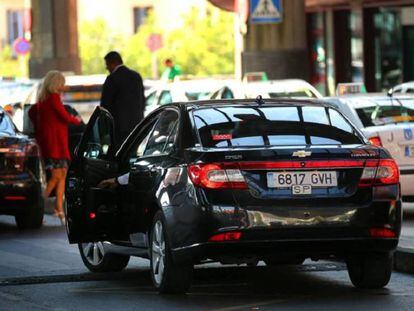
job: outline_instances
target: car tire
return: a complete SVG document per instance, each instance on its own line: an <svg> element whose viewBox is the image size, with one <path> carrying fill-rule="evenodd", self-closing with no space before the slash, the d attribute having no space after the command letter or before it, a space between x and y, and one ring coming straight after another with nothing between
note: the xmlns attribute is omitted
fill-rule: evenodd
<svg viewBox="0 0 414 311"><path fill-rule="evenodd" d="M171 253L169 241L165 229L165 221L162 212L158 211L154 217L150 235L150 261L151 275L154 285L161 294L179 294L186 293L191 286L193 270L193 263L180 263L174 262Z"/></svg>
<svg viewBox="0 0 414 311"><path fill-rule="evenodd" d="M106 252L103 242L91 242L87 243L79 243L78 246L81 257L84 264L91 272L118 272L124 269L128 264L130 257L131 256L115 254Z"/></svg>
<svg viewBox="0 0 414 311"><path fill-rule="evenodd" d="M41 228L43 224L44 210L44 200L41 189L36 195L37 196L36 203L30 206L23 212L15 215L16 224L20 230L33 229L37 229Z"/></svg>
<svg viewBox="0 0 414 311"><path fill-rule="evenodd" d="M347 260L348 273L352 283L356 288L375 289L381 288L387 285L390 279L393 267L393 253L375 253L373 254L367 254L350 256Z"/></svg>

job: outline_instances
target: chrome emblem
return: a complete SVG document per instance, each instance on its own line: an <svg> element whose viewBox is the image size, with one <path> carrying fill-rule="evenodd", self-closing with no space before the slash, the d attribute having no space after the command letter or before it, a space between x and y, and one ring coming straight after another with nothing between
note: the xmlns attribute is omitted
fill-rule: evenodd
<svg viewBox="0 0 414 311"><path fill-rule="evenodd" d="M311 156L312 152L308 151L300 150L302 151L297 151L292 154L293 157L297 157L302 158L306 157Z"/></svg>

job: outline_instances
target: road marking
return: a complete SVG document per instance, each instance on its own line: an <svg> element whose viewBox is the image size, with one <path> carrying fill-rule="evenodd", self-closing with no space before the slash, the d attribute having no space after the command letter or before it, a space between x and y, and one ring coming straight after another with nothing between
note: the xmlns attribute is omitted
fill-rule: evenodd
<svg viewBox="0 0 414 311"><path fill-rule="evenodd" d="M279 304L284 302L287 300L280 299L276 299L278 300L273 300L262 302L247 304L240 305L236 306L221 308L216 309L212 309L212 311L234 311L244 309L257 309L257 308L273 304Z"/></svg>

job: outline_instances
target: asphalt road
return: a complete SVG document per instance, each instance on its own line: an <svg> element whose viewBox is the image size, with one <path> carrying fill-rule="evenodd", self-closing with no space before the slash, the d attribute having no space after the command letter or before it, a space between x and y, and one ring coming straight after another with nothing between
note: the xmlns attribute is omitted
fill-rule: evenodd
<svg viewBox="0 0 414 311"><path fill-rule="evenodd" d="M68 244L65 231L52 216L46 216L44 227L39 231L18 232L12 217L0 216L0 310L226 310L258 310L291 309L322 310L326 309L345 310L412 310L414 303L414 275L394 273L391 281L386 289L366 291L355 289L350 282L343 263L306 261L304 266L271 268L263 266L253 268L242 266L223 267L218 265L212 265L196 268L194 283L189 294L181 296L159 296L152 286L149 273L149 264L147 260L133 258L124 272L111 274L93 274L88 272L81 261L77 247ZM408 217L404 225L405 240L409 244L414 238L414 219Z"/></svg>

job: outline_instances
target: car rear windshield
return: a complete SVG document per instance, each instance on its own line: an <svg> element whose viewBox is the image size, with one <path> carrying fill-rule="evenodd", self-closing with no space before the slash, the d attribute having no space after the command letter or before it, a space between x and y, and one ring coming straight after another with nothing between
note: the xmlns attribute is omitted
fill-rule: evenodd
<svg viewBox="0 0 414 311"><path fill-rule="evenodd" d="M309 90L301 90L303 91L299 91L273 92L269 92L269 97L272 98L287 98L285 97L292 98L316 98L316 95L314 94Z"/></svg>
<svg viewBox="0 0 414 311"><path fill-rule="evenodd" d="M98 84L96 85L81 85L67 86L62 96L63 102L68 103L72 103L93 102L100 101L102 89L102 85Z"/></svg>
<svg viewBox="0 0 414 311"><path fill-rule="evenodd" d="M372 106L367 106L355 109L361 121L365 127L382 125L391 124L414 122L414 99L403 99L399 100L397 99L392 100L388 98L385 103L381 100L374 102Z"/></svg>
<svg viewBox="0 0 414 311"><path fill-rule="evenodd" d="M271 146L318 145L361 144L362 140L347 120L337 111L330 108L318 106L294 106L231 106L198 108L192 112L201 145L208 148L250 147Z"/></svg>

